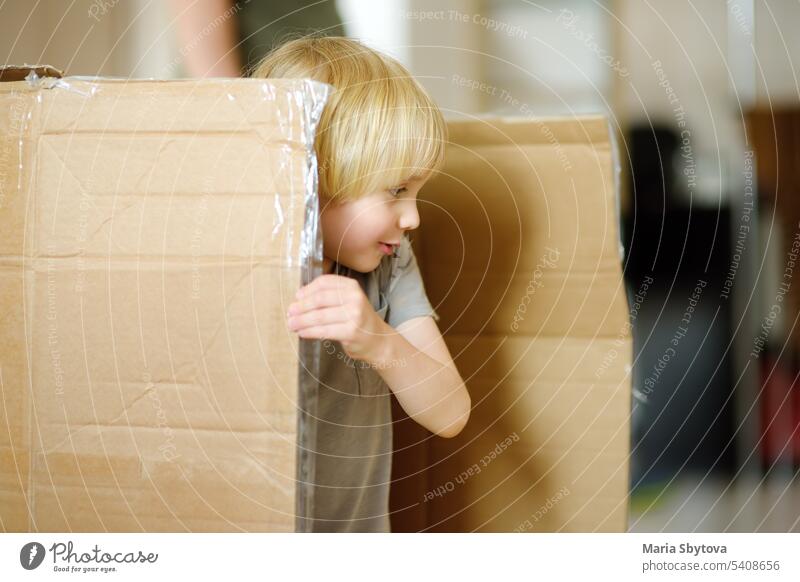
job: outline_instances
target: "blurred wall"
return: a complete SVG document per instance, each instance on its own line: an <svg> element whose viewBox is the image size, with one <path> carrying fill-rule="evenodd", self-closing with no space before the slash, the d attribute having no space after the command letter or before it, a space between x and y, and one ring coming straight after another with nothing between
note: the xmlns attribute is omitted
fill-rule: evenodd
<svg viewBox="0 0 800 582"><path fill-rule="evenodd" d="M62 70L67 74L133 77L174 77L180 71L178 66L170 66L178 53L169 26L169 18L164 3L145 0L77 0L70 2L59 0L44 0L37 2L22 0L7 0L0 5L0 57L3 63L48 63Z"/></svg>

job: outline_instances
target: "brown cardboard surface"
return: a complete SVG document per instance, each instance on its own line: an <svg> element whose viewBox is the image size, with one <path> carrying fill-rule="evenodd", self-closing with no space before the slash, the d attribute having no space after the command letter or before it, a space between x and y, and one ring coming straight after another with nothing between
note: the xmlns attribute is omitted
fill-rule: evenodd
<svg viewBox="0 0 800 582"><path fill-rule="evenodd" d="M429 298L441 317L439 326L472 396L473 412L465 430L455 439L438 439L397 412L392 502L393 531L625 531L627 516L631 341L622 275L612 149L607 124L603 117L534 120L490 119L451 122L446 167L420 193L421 226L415 244Z"/></svg>
<svg viewBox="0 0 800 582"><path fill-rule="evenodd" d="M4 531L291 531L295 528L298 412L298 342L282 324L286 307L301 282L301 241L306 218L306 192L314 185L309 108L323 86L304 81L142 81L86 80L67 77L55 83L0 82L0 492L0 514Z"/></svg>

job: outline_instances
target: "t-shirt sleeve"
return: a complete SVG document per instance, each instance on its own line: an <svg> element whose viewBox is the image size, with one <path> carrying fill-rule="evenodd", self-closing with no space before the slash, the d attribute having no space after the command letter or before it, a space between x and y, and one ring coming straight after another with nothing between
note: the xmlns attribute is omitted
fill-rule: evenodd
<svg viewBox="0 0 800 582"><path fill-rule="evenodd" d="M395 328L402 323L415 317L430 316L438 322L439 316L429 302L415 256L409 240L404 236L398 249L398 254L388 288L388 301L389 307L386 321L391 327Z"/></svg>

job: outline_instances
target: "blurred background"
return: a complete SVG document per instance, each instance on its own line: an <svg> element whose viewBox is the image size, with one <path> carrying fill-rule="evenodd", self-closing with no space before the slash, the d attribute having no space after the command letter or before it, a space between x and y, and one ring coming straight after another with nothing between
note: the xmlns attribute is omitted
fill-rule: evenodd
<svg viewBox="0 0 800 582"><path fill-rule="evenodd" d="M0 52L6 64L48 63L72 75L168 78L241 75L287 33L319 31L355 37L398 58L421 80L449 117L489 113L521 116L605 113L617 134L621 166L620 211L625 273L634 332L630 530L637 531L800 531L800 446L799 325L800 283L792 280L800 252L800 91L795 63L800 62L800 4L795 0L607 0L492 0L341 0L337 1L197 0L7 0L0 4Z"/></svg>

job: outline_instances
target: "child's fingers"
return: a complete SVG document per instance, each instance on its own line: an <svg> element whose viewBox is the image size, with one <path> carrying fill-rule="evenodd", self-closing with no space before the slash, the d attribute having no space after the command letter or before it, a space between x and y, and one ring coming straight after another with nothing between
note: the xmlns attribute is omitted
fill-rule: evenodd
<svg viewBox="0 0 800 582"><path fill-rule="evenodd" d="M333 324L348 321L349 319L347 311L340 306L318 309L295 315L288 316L288 326L291 331L299 331L306 328Z"/></svg>
<svg viewBox="0 0 800 582"><path fill-rule="evenodd" d="M300 288L297 293L297 297L301 298L324 289L353 288L359 284L355 280L344 276L327 274L318 277L306 286Z"/></svg>
<svg viewBox="0 0 800 582"><path fill-rule="evenodd" d="M311 310L316 309L341 305L347 302L350 298L350 290L336 289L327 289L319 290L296 301L290 304L288 310L288 315L298 315Z"/></svg>

